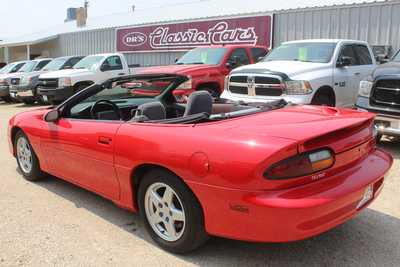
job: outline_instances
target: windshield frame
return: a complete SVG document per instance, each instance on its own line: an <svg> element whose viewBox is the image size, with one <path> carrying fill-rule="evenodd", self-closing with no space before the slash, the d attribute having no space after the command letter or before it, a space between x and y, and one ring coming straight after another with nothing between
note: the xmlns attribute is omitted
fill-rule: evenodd
<svg viewBox="0 0 400 267"><path fill-rule="evenodd" d="M266 55L264 59L259 62L281 61L294 61L312 63L327 63L331 62L334 58L336 48L338 44L337 42L309 42L303 41L305 42L292 42L284 43L271 51L268 55ZM275 54L286 46L286 47L293 46L290 48L298 50L301 48L298 46L307 46L307 45L311 46L312 45L327 45L325 46L331 45L330 50L331 48L329 59L322 60L301 60L298 56L297 58L280 56L282 57L280 58L269 58L275 56ZM297 51L298 55L299 51Z"/></svg>

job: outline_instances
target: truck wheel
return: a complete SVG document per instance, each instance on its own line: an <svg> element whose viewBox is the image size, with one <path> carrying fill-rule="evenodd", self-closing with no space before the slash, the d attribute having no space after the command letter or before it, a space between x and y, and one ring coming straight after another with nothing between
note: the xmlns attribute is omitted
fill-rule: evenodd
<svg viewBox="0 0 400 267"><path fill-rule="evenodd" d="M5 96L1 97L2 100L7 103L12 103L13 102L11 97L9 96Z"/></svg>
<svg viewBox="0 0 400 267"><path fill-rule="evenodd" d="M187 188L179 178L168 172L161 170L154 170L146 173L139 186L138 194L139 210L144 222L146 229L154 241L161 247L169 252L182 254L187 253L196 249L202 245L208 240L208 236L205 231L204 227L203 212L198 201L191 191Z"/></svg>
<svg viewBox="0 0 400 267"><path fill-rule="evenodd" d="M332 107L335 106L335 102L333 98L328 94L325 92L317 92L315 96L313 98L311 102L312 105L330 106Z"/></svg>
<svg viewBox="0 0 400 267"><path fill-rule="evenodd" d="M31 105L35 103L36 102L35 98L24 98L23 97L22 102L27 105Z"/></svg>
<svg viewBox="0 0 400 267"><path fill-rule="evenodd" d="M26 180L32 181L36 181L41 179L45 177L45 173L43 173L40 169L39 161L26 135L20 130L16 135L14 143L14 149L16 152L16 157L19 168L23 175Z"/></svg>

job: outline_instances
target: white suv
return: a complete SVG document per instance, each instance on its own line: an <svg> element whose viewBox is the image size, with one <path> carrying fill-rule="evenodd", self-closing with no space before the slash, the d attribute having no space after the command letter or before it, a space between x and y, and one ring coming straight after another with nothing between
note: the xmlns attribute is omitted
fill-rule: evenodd
<svg viewBox="0 0 400 267"><path fill-rule="evenodd" d="M235 69L227 79L224 92L220 97L236 101L253 102L267 102L281 99L298 104L309 104L348 107L353 107L357 99L359 84L362 79L370 75L377 65L371 49L366 42L351 40L322 40L307 40L287 42L276 48L257 64L249 65Z"/></svg>

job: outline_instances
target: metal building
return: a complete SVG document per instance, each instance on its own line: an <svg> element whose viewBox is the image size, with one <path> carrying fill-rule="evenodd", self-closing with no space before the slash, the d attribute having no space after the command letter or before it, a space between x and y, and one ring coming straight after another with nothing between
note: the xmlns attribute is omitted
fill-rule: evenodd
<svg viewBox="0 0 400 267"><path fill-rule="evenodd" d="M39 56L54 57L69 55L84 55L116 51L116 28L131 25L149 25L197 20L227 18L245 16L259 16L265 14L273 14L273 45L277 46L282 42L290 40L318 38L337 38L356 39L368 41L372 45L391 45L394 51L400 50L400 0L353 4L272 11L265 11L268 3L261 7L254 6L250 9L242 9L238 12L228 6L224 11L219 10L214 6L204 6L203 0L197 4L202 6L184 6L179 12L173 13L177 8L171 7L170 11L163 9L159 10L137 11L136 17L132 20L132 14L118 14L92 21L85 27L79 28L72 22L68 22L61 26L55 27L48 31L29 35L0 42L1 54L6 61L11 61ZM183 52L138 52L125 54L129 64L139 64L143 66L168 64L173 63L177 57L181 56ZM204 16L198 15L198 10L204 10Z"/></svg>

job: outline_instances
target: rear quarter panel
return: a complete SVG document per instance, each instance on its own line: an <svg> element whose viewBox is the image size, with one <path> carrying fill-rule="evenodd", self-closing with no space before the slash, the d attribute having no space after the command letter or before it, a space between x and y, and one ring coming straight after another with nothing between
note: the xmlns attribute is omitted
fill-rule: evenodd
<svg viewBox="0 0 400 267"><path fill-rule="evenodd" d="M174 173L185 181L235 189L261 189L259 185L265 181L261 178L264 170L258 170L259 164L266 165L275 160L272 156L287 157L296 153L297 149L296 141L273 137L240 135L235 136L225 129L211 125L196 127L192 125L165 125L132 123L123 125L119 130L115 142L115 164L117 173L121 186L121 202L130 206L132 199L132 180L135 169L143 164L154 164L165 168Z"/></svg>

